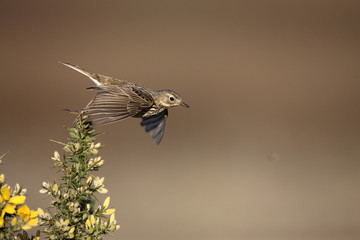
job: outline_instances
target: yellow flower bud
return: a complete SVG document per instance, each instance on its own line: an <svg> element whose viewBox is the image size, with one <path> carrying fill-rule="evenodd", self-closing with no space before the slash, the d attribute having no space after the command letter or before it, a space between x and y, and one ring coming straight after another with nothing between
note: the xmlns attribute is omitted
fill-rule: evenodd
<svg viewBox="0 0 360 240"><path fill-rule="evenodd" d="M22 226L23 231L24 230L28 230L32 228L31 226L24 224L26 225Z"/></svg>
<svg viewBox="0 0 360 240"><path fill-rule="evenodd" d="M0 184L4 182L5 181L5 177L4 174L1 174L0 177Z"/></svg>
<svg viewBox="0 0 360 240"><path fill-rule="evenodd" d="M110 224L113 224L115 219L115 214L112 214L110 218Z"/></svg>
<svg viewBox="0 0 360 240"><path fill-rule="evenodd" d="M100 166L102 166L104 164L104 160L100 160L102 161L99 161L97 165Z"/></svg>
<svg viewBox="0 0 360 240"><path fill-rule="evenodd" d="M70 222L70 221L71 220L67 219L62 223L67 226Z"/></svg>
<svg viewBox="0 0 360 240"><path fill-rule="evenodd" d="M54 157L56 160L60 160L60 155L56 150L54 153Z"/></svg>
<svg viewBox="0 0 360 240"><path fill-rule="evenodd" d="M103 205L106 210L109 206L110 202L110 196L108 196L105 200Z"/></svg>
<svg viewBox="0 0 360 240"><path fill-rule="evenodd" d="M104 194L108 193L108 190L105 188L99 188L97 191L102 194Z"/></svg>
<svg viewBox="0 0 360 240"><path fill-rule="evenodd" d="M107 209L104 213L104 214L109 215L110 215L114 213L115 213L116 210L113 208L111 209Z"/></svg>
<svg viewBox="0 0 360 240"><path fill-rule="evenodd" d="M104 177L100 178L97 176L96 178L95 176L94 183L95 187L102 185L104 181Z"/></svg>
<svg viewBox="0 0 360 240"><path fill-rule="evenodd" d="M92 180L92 176L89 176L86 182L87 182L88 185Z"/></svg>
<svg viewBox="0 0 360 240"><path fill-rule="evenodd" d="M89 230L91 227L90 219L87 219L86 222L86 226Z"/></svg>
<svg viewBox="0 0 360 240"><path fill-rule="evenodd" d="M11 225L14 226L17 224L17 218L13 218L11 222Z"/></svg>
<svg viewBox="0 0 360 240"><path fill-rule="evenodd" d="M96 224L95 223L95 219L94 215L91 215L90 220L92 225Z"/></svg>
<svg viewBox="0 0 360 240"><path fill-rule="evenodd" d="M41 208L37 208L39 209L37 210L39 214L40 217L44 217L44 215L45 215L43 210Z"/></svg>

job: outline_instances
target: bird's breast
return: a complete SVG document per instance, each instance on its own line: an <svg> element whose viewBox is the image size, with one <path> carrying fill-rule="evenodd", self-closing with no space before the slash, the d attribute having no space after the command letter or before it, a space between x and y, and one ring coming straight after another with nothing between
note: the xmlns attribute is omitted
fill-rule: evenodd
<svg viewBox="0 0 360 240"><path fill-rule="evenodd" d="M141 116L144 117L150 117L156 115L161 112L165 110L165 108L159 108L158 106L154 105L153 104L150 108L146 109L147 110L143 112L145 113Z"/></svg>

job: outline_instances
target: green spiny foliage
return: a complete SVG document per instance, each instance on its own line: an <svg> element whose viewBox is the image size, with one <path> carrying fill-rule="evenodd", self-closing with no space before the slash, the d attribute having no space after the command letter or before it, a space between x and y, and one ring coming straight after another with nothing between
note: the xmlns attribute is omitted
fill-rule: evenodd
<svg viewBox="0 0 360 240"><path fill-rule="evenodd" d="M69 143L56 142L62 145L65 152L62 157L56 150L52 158L54 165L61 173L60 179L56 180L52 183L44 182L40 191L41 193L46 194L53 199L49 208L44 212L40 210L41 225L45 227L43 232L47 234L50 239L84 239L88 240L93 239L102 239L103 235L110 234L121 226L116 224L114 207L109 209L110 197L107 197L103 204L100 204L96 197L97 193L105 194L109 191L103 186L104 178L97 177L94 173L105 163L98 154L98 150L102 147L100 143L95 143L95 139L96 135L90 124L86 122L86 118L78 118L74 128L68 128L70 134Z"/></svg>

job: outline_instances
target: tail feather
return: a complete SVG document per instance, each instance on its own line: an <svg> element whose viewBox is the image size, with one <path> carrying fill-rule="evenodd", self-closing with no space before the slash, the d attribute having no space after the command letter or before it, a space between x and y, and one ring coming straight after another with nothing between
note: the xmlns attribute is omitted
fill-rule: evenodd
<svg viewBox="0 0 360 240"><path fill-rule="evenodd" d="M97 85L102 85L102 83L100 81L100 77L93 73L86 71L80 67L78 66L76 66L72 64L64 62L58 62L74 70L83 74L88 77Z"/></svg>

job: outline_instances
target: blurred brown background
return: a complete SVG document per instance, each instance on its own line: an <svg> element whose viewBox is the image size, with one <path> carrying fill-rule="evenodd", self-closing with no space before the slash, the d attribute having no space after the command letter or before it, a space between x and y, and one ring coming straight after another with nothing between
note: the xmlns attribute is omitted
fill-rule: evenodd
<svg viewBox="0 0 360 240"><path fill-rule="evenodd" d="M163 142L158 147L139 125L137 118L99 128L98 132L106 132L97 139L108 146L100 152L106 163L98 175L104 176L121 228L116 234L118 239L225 240L241 239L258 240L304 240L360 239L360 67L359 1L131 1L4 1L0 3L1 134L0 153L10 151L1 168L10 184L21 183L28 189L30 208L46 207L50 200L39 193L42 181L51 181L56 175L50 158L54 150L61 150L60 146L49 142L49 138L66 142L67 132L61 125L71 125L74 117L61 109L82 109L95 93L84 89L93 84L90 80L76 72L61 65L57 61L65 61L81 66L90 71L129 80L154 89L168 88L178 91L191 107L171 109Z"/></svg>

